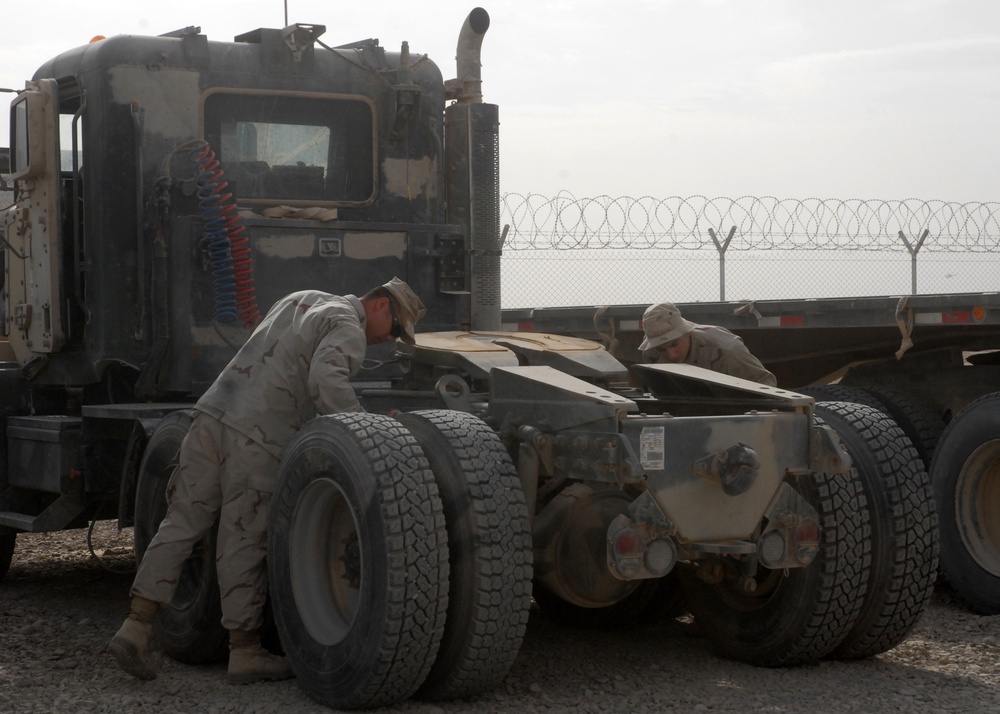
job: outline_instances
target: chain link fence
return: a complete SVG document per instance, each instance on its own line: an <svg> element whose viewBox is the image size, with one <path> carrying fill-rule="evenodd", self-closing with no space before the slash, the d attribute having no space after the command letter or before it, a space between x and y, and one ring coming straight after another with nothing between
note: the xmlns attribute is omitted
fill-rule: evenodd
<svg viewBox="0 0 1000 714"><path fill-rule="evenodd" d="M503 248L502 263L504 308L701 301L869 296L948 292L986 292L1000 290L1000 203L962 203L916 199L894 200L670 197L665 199L603 196L579 199L565 193L554 196L504 194L500 222L509 226Z"/></svg>

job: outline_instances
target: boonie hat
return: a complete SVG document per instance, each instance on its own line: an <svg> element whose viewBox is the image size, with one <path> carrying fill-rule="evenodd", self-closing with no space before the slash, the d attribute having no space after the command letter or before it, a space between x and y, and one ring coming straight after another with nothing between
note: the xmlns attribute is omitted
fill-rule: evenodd
<svg viewBox="0 0 1000 714"><path fill-rule="evenodd" d="M407 283L396 277L381 286L388 291L395 301L398 311L398 318L404 334L398 338L409 344L414 344L415 340L414 326L426 313L426 308L420 299Z"/></svg>
<svg viewBox="0 0 1000 714"><path fill-rule="evenodd" d="M642 322L645 338L639 348L642 352L677 339L694 330L695 324L683 318L678 308L673 303L660 303L649 306L643 315Z"/></svg>

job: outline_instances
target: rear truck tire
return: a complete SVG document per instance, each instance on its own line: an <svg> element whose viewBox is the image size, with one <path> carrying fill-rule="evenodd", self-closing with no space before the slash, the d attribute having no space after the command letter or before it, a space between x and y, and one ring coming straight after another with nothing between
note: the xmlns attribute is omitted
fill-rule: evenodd
<svg viewBox="0 0 1000 714"><path fill-rule="evenodd" d="M527 508L518 473L502 441L491 428L474 414L440 409L398 414L396 418L415 437L427 457L441 497L447 527L450 574L447 621L436 660L416 696L428 700L462 699L490 690L506 677L520 649L530 611L532 571L532 542Z"/></svg>
<svg viewBox="0 0 1000 714"><path fill-rule="evenodd" d="M947 582L955 592L974 612L985 615L1000 614L1000 393L994 393L971 402L956 415L943 432L930 469L930 475L938 513L941 556L941 570Z"/></svg>
<svg viewBox="0 0 1000 714"><path fill-rule="evenodd" d="M448 547L445 517L434 476L415 438L396 420L375 413L346 413L317 417L303 426L285 451L271 508L268 568L274 618L288 659L301 687L318 702L335 709L358 709L388 706L412 696L428 675L439 648L448 610Z"/></svg>
<svg viewBox="0 0 1000 714"><path fill-rule="evenodd" d="M816 473L800 477L788 477L788 482L817 510L821 532L819 552L807 567L784 570L769 570L758 564L758 584L755 592L749 593L737 587L732 577L714 585L698 577L695 567L678 565L689 605L696 622L722 656L757 666L780 667L813 663L830 653L850 631L861 610L870 564L869 513L860 477L853 468L848 474Z"/></svg>
<svg viewBox="0 0 1000 714"><path fill-rule="evenodd" d="M932 456L945 425L943 420L930 405L902 390L887 388L833 384L799 388L795 391L811 396L818 401L852 402L870 406L889 415L911 441L923 462L925 470L928 470Z"/></svg>
<svg viewBox="0 0 1000 714"><path fill-rule="evenodd" d="M642 580L634 591L618 602L604 607L584 607L567 601L552 592L541 582L535 582L533 595L545 619L560 625L582 628L598 628L625 627L635 625L660 625L683 614L688 609L678 574L676 570L661 578Z"/></svg>
<svg viewBox="0 0 1000 714"><path fill-rule="evenodd" d="M0 534L0 582L4 579L9 570L16 544L16 532Z"/></svg>
<svg viewBox="0 0 1000 714"><path fill-rule="evenodd" d="M175 659L189 665L224 661L228 655L228 633L221 623L221 602L216 573L216 528L195 545L191 555L185 563L175 596L170 604L160 607L153 621L154 634L162 650ZM191 425L193 415L188 409L171 413L161 420L150 438L142 457L137 478L134 537L136 562L140 562L167 511L166 491L169 480L177 468L180 446Z"/></svg>
<svg viewBox="0 0 1000 714"><path fill-rule="evenodd" d="M851 630L830 655L837 659L856 659L870 657L890 650L907 636L925 609L932 594L938 563L937 522L929 478L916 450L902 430L889 415L866 405L844 402L821 402L816 405L816 414L837 432L861 479L871 516L871 566L861 612Z"/></svg>
<svg viewBox="0 0 1000 714"><path fill-rule="evenodd" d="M899 389L866 387L866 390L879 400L884 405L882 410L893 418L915 447L924 465L925 470L929 470L933 456L945 426L945 422L932 406L917 397Z"/></svg>

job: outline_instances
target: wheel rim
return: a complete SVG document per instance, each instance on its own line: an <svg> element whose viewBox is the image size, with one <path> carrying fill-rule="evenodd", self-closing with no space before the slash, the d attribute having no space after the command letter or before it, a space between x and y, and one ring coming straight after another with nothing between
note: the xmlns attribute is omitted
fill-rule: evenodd
<svg viewBox="0 0 1000 714"><path fill-rule="evenodd" d="M996 505L1000 500L1000 440L991 440L979 446L962 465L956 484L956 518L960 536L966 549L980 567L991 574L1000 577L1000 514Z"/></svg>
<svg viewBox="0 0 1000 714"><path fill-rule="evenodd" d="M357 516L344 492L336 482L329 478L320 478L313 481L302 491L293 514L289 532L289 548L294 557L289 558L292 590L299 615L313 639L324 646L332 646L342 641L350 631L358 611L362 593L364 555L359 533Z"/></svg>

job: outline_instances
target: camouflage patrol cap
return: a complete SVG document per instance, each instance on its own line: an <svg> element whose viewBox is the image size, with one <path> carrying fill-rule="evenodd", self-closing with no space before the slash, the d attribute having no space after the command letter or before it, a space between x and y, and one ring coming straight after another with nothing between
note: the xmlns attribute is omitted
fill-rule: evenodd
<svg viewBox="0 0 1000 714"><path fill-rule="evenodd" d="M412 345L415 340L414 326L426 313L426 308L420 299L407 283L396 277L381 286L389 292L395 302L398 313L398 320L404 332L398 338Z"/></svg>
<svg viewBox="0 0 1000 714"><path fill-rule="evenodd" d="M683 318L678 308L673 303L658 303L650 306L644 313L642 321L645 338L639 348L641 352L675 340L691 331L695 328L695 324Z"/></svg>

